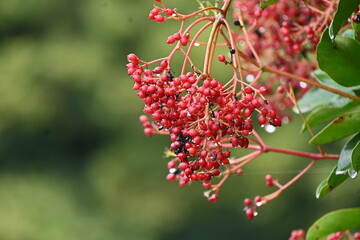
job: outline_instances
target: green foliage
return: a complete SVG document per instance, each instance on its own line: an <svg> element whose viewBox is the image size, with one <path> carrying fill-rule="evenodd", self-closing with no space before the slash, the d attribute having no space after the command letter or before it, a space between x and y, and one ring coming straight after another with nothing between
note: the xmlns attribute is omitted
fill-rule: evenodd
<svg viewBox="0 0 360 240"><path fill-rule="evenodd" d="M329 35L332 39L336 36L343 25L347 20L356 7L360 4L360 0L340 0L339 2L338 9L332 22L329 28ZM327 31L324 32L327 33Z"/></svg>
<svg viewBox="0 0 360 240"><path fill-rule="evenodd" d="M358 52L360 52L360 43L354 39L346 37L338 36L335 37L334 41L331 40L327 32L324 32L320 43L317 48L317 58L320 69L327 73L332 79L341 85L348 87L351 87L360 85L360 63L358 60Z"/></svg>
<svg viewBox="0 0 360 240"><path fill-rule="evenodd" d="M350 112L345 114L338 117L325 127L317 134L310 140L310 143L318 145L329 143L343 138L351 135L359 131L360 131L360 111Z"/></svg>
<svg viewBox="0 0 360 240"><path fill-rule="evenodd" d="M337 170L337 166L334 167L334 168L328 177L328 178L323 180L319 185L316 190L316 198L320 198L322 197L333 190L335 188L345 181L345 180L349 178L349 176L347 172L339 174L338 174Z"/></svg>
<svg viewBox="0 0 360 240"><path fill-rule="evenodd" d="M341 151L340 156L338 163L338 170L341 171L350 171L348 170L359 171L360 169L360 133L358 133L353 137L346 143Z"/></svg>
<svg viewBox="0 0 360 240"><path fill-rule="evenodd" d="M269 6L278 2L280 0L267 0L266 1L262 1L260 2L260 6L263 10L264 9Z"/></svg>
<svg viewBox="0 0 360 240"><path fill-rule="evenodd" d="M325 215L316 221L309 229L306 236L306 240L315 240L328 235L336 232L355 228L360 226L360 208L352 208L350 209L344 209L336 211L331 212Z"/></svg>

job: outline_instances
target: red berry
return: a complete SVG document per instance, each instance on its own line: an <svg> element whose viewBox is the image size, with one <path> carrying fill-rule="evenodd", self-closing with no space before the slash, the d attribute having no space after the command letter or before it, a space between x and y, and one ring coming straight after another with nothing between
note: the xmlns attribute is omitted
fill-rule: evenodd
<svg viewBox="0 0 360 240"><path fill-rule="evenodd" d="M223 62L225 62L226 59L224 55L218 55L218 61Z"/></svg>
<svg viewBox="0 0 360 240"><path fill-rule="evenodd" d="M248 198L244 199L244 205L247 206L251 206L252 205L252 201Z"/></svg>
<svg viewBox="0 0 360 240"><path fill-rule="evenodd" d="M156 22L160 23L164 21L165 19L165 17L164 16L159 14L160 15L157 15L154 17Z"/></svg>
<svg viewBox="0 0 360 240"><path fill-rule="evenodd" d="M216 202L218 199L218 194L215 193L211 195L208 199L210 202Z"/></svg>
<svg viewBox="0 0 360 240"><path fill-rule="evenodd" d="M254 199L255 202L260 202L261 201L261 197L260 196L256 196Z"/></svg>
<svg viewBox="0 0 360 240"><path fill-rule="evenodd" d="M166 178L168 181L172 181L176 179L176 174L170 173L169 173Z"/></svg>
<svg viewBox="0 0 360 240"><path fill-rule="evenodd" d="M151 136L153 133L153 129L151 128L145 128L144 130L144 134L148 136Z"/></svg>
<svg viewBox="0 0 360 240"><path fill-rule="evenodd" d="M248 219L248 220L252 220L254 217L254 210L251 208L250 208L246 210L245 213Z"/></svg>
<svg viewBox="0 0 360 240"><path fill-rule="evenodd" d="M167 8L165 11L165 14L168 16L172 16L170 15L174 14L174 10L172 9Z"/></svg>

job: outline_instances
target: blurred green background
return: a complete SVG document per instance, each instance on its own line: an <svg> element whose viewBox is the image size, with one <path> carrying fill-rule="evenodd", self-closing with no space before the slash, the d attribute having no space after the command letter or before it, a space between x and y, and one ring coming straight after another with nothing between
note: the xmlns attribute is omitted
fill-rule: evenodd
<svg viewBox="0 0 360 240"><path fill-rule="evenodd" d="M128 1L122 0L1 0L0 5L0 240L45 240L152 239L156 240L181 239L287 239L292 229L306 228L325 212L342 207L356 206L360 198L359 180L351 180L324 199L316 200L314 194L317 184L326 176L335 162L323 161L292 188L276 200L260 209L260 215L249 223L242 213L242 199L268 193L269 189L264 187L264 176L269 172L281 181L287 180L307 164L308 160L273 154L269 154L250 165L242 177L232 177L222 190L218 204L209 203L203 196L200 184L182 188L165 180L167 172L163 151L169 143L167 137L156 136L146 138L137 117L142 113L142 103L132 88L132 81L127 75L125 67L127 53L134 52L146 60L164 56L169 49L165 44L167 36L176 32L173 23L158 24L146 20L153 3L149 0ZM299 120L295 118L294 123L283 127L275 135L264 134L271 146L285 146L302 150L312 150L306 143L309 137L305 134L299 136ZM196 1L169 1L169 5L185 12L196 6ZM338 146L330 145L330 152L338 152Z"/></svg>

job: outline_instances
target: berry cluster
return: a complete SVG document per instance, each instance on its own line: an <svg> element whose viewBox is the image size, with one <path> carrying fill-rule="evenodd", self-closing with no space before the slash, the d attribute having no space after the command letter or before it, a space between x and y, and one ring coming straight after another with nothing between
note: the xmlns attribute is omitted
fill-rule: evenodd
<svg viewBox="0 0 360 240"><path fill-rule="evenodd" d="M256 210L258 210L256 209L262 205L262 198L259 196L257 196L252 200L248 198L244 199L243 203L244 205L244 211L248 219L248 220L252 220L258 214Z"/></svg>
<svg viewBox="0 0 360 240"><path fill-rule="evenodd" d="M169 173L166 179L171 180L178 178L181 187L192 181L202 181L205 187L209 188L211 179L221 174L220 167L229 164L230 151L222 148L221 143L228 142L234 147L247 148L249 141L248 137L253 131L252 115L257 112L257 122L261 125L270 124L276 127L281 125L281 119L277 117L277 113L269 107L263 95L267 92L265 87L255 88L247 87L237 94L227 91L220 82L212 78L201 79L197 74L192 72L176 77L171 73L166 60L152 70L146 69L139 64L139 58L134 54L128 54L129 65L127 65L128 71L134 81L134 89L139 91L138 96L143 99L145 105L144 112L152 116L155 123L151 124L146 116L142 116L140 120L144 126L146 135L151 135L155 131L170 134L171 143L170 149L177 156L168 163ZM208 199L215 202L215 195Z"/></svg>
<svg viewBox="0 0 360 240"><path fill-rule="evenodd" d="M289 240L301 240L305 238L305 231L301 229L297 230L293 230L291 233L291 237L290 235Z"/></svg>
<svg viewBox="0 0 360 240"><path fill-rule="evenodd" d="M165 16L167 16L167 17L175 15L176 17L176 13L174 9L167 8L163 7L164 8L154 7L150 12L148 18L150 20L154 20L159 23L160 23L166 20Z"/></svg>
<svg viewBox="0 0 360 240"><path fill-rule="evenodd" d="M274 199L306 173L318 159L332 158L337 159L338 155L308 153L269 147L254 129L258 125L272 131L292 118L285 112L288 107L292 107L298 98L309 89L312 81L307 79L315 64L306 57L308 53L313 53L322 31L331 19L332 12L336 7L336 0L288 1L284 0L261 11L257 0L237 1L233 4L236 30L233 30L227 20L227 14L231 5L232 0L223 0L223 7L212 6L206 7L187 15L180 14L176 10L165 7L161 0L154 0L161 6L154 6L149 15L149 19L159 22L169 19L180 21L180 28L167 38L167 44L175 46L168 56L148 62L141 60L134 54L128 54L127 70L134 82L133 89L138 91L138 97L144 100L144 115L140 117L146 135L159 134L169 135L171 142L168 154L172 158L168 163L168 173L166 179L170 181L177 180L181 187L198 180L206 190L205 195L212 203L218 200L220 187L233 174L242 175L244 166L263 154L270 151L309 158L313 161L302 171L283 186L270 175L265 176L266 186L271 187L275 186L279 189L268 195L244 200L244 210L249 221L256 216L259 207ZM211 71L216 48L226 48L229 55L219 54L216 59L234 73L230 80L225 81L214 78ZM192 58L194 46L205 46L203 68L199 67ZM250 152L238 158L232 157L231 150L235 148L249 148ZM173 56L177 53L183 54L183 65L174 67ZM199 36L205 33L211 28L207 43L199 41ZM197 18L185 28L185 21L193 17ZM176 74L174 70L180 68L182 73ZM293 239L301 239L300 234L296 238L294 233ZM218 42L221 37L223 42Z"/></svg>
<svg viewBox="0 0 360 240"><path fill-rule="evenodd" d="M262 10L257 0L239 1L234 2L235 9L234 14L235 19L234 24L247 28L247 36L252 44L252 47L245 45L244 50L247 55L251 58L261 59L262 64L293 73L299 76L306 78L310 77L309 73L316 68L316 62L309 59L309 54L313 54L318 43L322 32L326 26L330 23L337 1L311 0L313 1L294 1L282 0ZM309 85L291 80L291 79L282 77L280 83L282 88L287 90L291 87L299 99L309 88ZM285 109L293 106L293 103L287 99L286 95L279 94L268 100L274 99L281 108ZM269 89L279 85L279 76L274 73L267 79L265 84ZM243 43L247 37L240 32L236 33L236 40Z"/></svg>

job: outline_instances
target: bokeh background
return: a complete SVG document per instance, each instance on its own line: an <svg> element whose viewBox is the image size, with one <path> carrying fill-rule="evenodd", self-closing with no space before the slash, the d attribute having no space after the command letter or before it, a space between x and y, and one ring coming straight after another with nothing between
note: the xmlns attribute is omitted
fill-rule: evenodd
<svg viewBox="0 0 360 240"><path fill-rule="evenodd" d="M142 102L137 97L125 68L127 53L134 52L148 60L164 56L169 49L165 44L167 36L177 31L173 23L159 24L145 20L153 4L150 0L127 1L123 0L1 0L0 5L0 240L113 240L122 239L126 240L207 239L287 239L292 229L307 228L316 219L328 211L344 207L356 206L360 198L359 180L348 180L343 187L317 201L314 192L319 182L326 177L335 162L329 161L319 162L312 171L275 201L260 209L259 216L249 223L242 212L242 199L270 192L264 185L264 176L269 173L281 181L289 179L307 164L309 160L276 154L268 154L247 167L243 176L231 178L223 188L218 203L210 203L203 196L200 184L182 188L165 180L167 172L163 151L169 143L168 137L154 136L150 138L144 136L138 117L142 112ZM306 144L308 134L299 135L300 121L295 117L293 124L286 125L273 134L262 132L271 146L283 146L300 150L315 150ZM182 1L169 1L169 5L185 13L196 6L196 0ZM335 153L340 149L338 145L329 145L329 151Z"/></svg>

